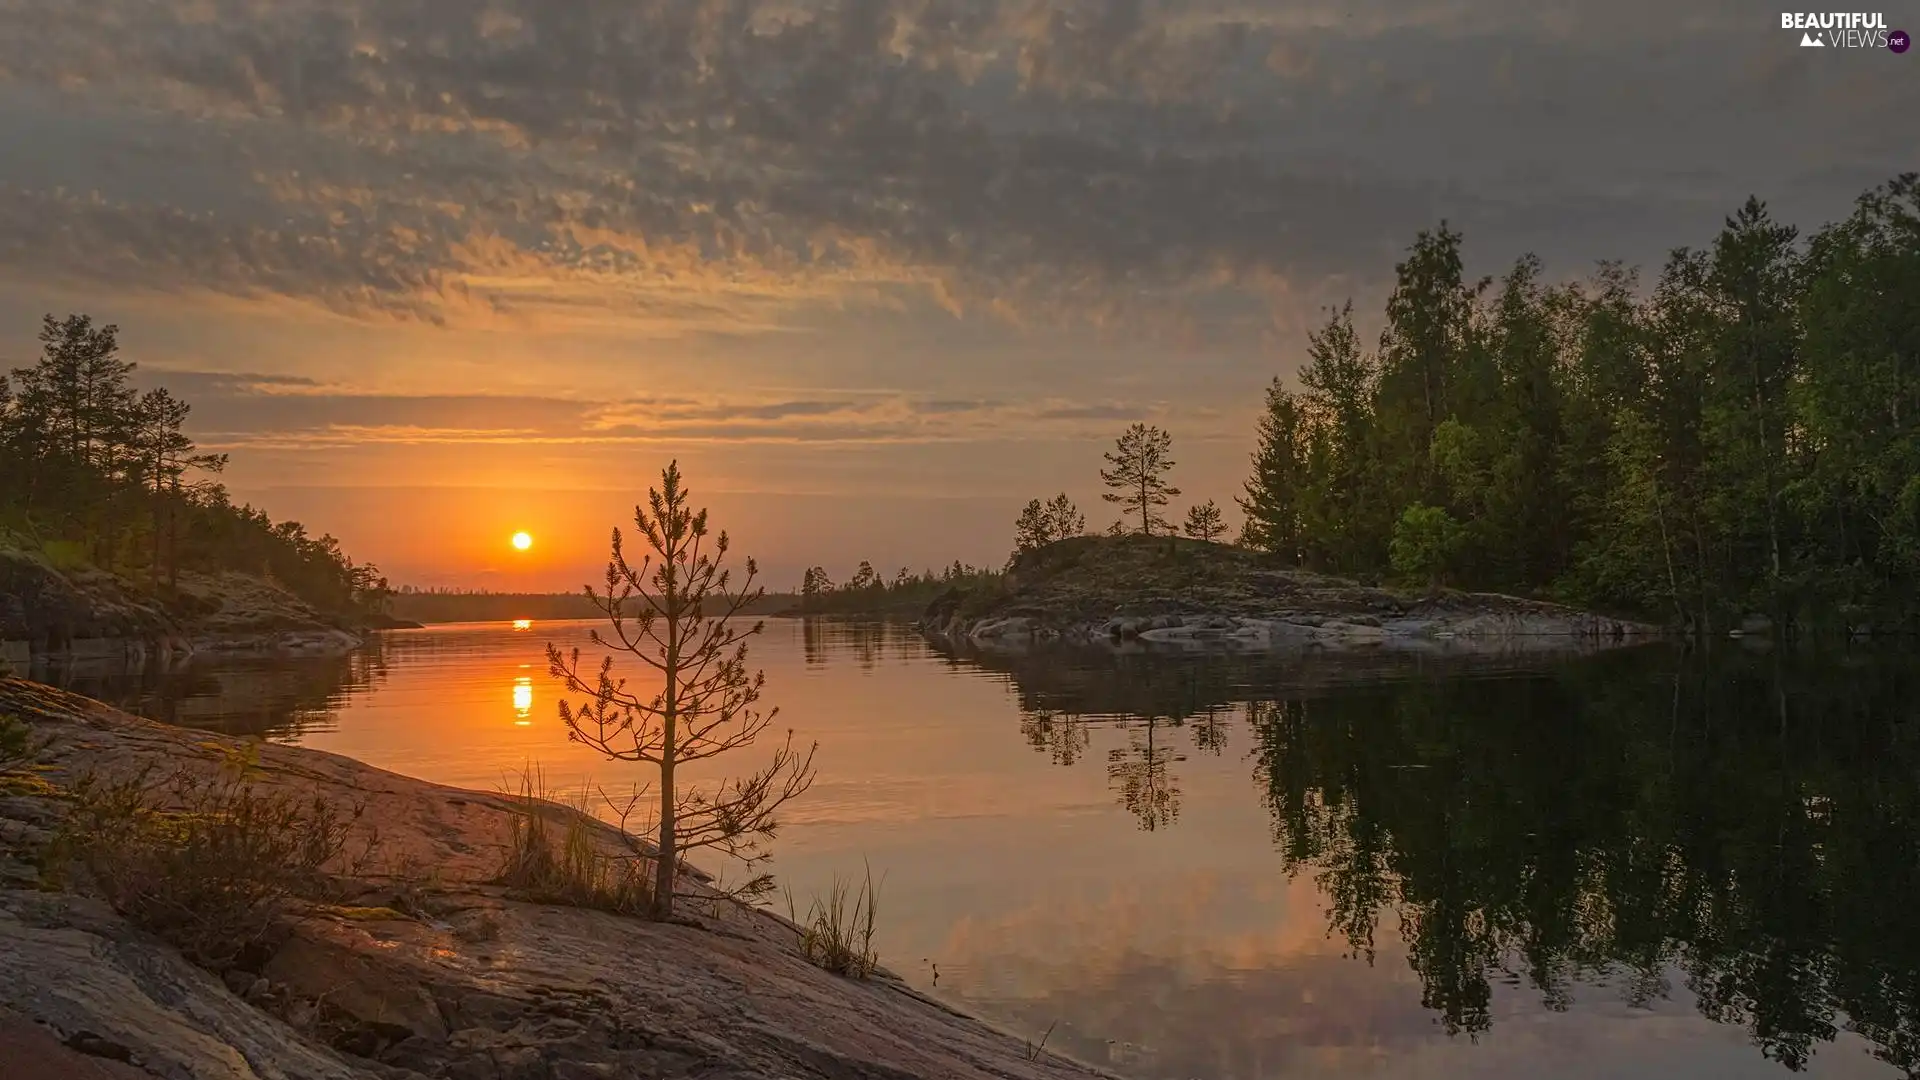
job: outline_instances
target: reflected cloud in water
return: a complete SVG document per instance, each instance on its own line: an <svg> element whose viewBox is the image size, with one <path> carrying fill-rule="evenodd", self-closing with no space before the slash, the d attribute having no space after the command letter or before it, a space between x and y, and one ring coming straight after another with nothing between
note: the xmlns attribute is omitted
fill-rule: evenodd
<svg viewBox="0 0 1920 1080"><path fill-rule="evenodd" d="M772 619L750 662L765 667L784 722L822 743L823 777L782 828L775 869L803 898L868 862L887 878L882 957L916 984L1037 1040L1139 1077L1618 1077L1915 1075L1920 1062L1920 936L1908 914L1920 897L1920 676L1897 657L1685 656L1659 649L1546 662L1127 653L939 654L900 624ZM66 684L168 721L295 740L442 783L487 788L532 761L569 791L642 780L568 742L553 715L540 651L548 639L585 646L586 624L543 623L531 634L503 623L388 633L350 658L211 664L162 677L67 674Z"/></svg>
<svg viewBox="0 0 1920 1080"><path fill-rule="evenodd" d="M1907 659L1741 654L1707 660L1656 649L1598 657L1535 671L1458 664L1366 673L1358 682L1319 662L1255 657L1064 652L963 658L1010 681L1028 745L1070 770L1104 742L1111 794L1147 831L1179 823L1185 743L1209 754L1237 744L1269 818L1272 847L1291 899L1172 895L1127 911L1036 908L1017 921L952 941L951 966L989 957L1006 985L980 998L1041 1028L1060 1020L1062 1033L1139 1032L1132 1055L1150 1075L1266 1075L1293 1058L1300 1071L1358 1068L1347 1052L1386 1053L1403 1034L1433 1027L1477 1041L1501 1025L1561 1014L1640 1016L1642 1033L1676 1035L1689 1013L1746 1034L1752 1068L1832 1066L1859 1075L1860 1058L1818 1056L1832 1042L1858 1044L1905 1076L1920 1071L1920 942L1906 914L1920 891L1920 677ZM1261 958L1224 932L1142 949L1157 925L1226 927L1308 909L1333 949ZM1026 965L1020 940L1058 942L1085 924L1100 927L1069 972ZM1382 981L1410 984L1388 1007Z"/></svg>

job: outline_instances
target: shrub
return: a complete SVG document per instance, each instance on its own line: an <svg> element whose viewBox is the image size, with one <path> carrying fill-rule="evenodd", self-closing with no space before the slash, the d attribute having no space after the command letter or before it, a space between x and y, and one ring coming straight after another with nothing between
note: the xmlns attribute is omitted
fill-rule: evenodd
<svg viewBox="0 0 1920 1080"><path fill-rule="evenodd" d="M63 540L50 540L41 545L41 553L47 564L57 571L69 571L83 569L91 566L87 545L83 542Z"/></svg>
<svg viewBox="0 0 1920 1080"><path fill-rule="evenodd" d="M1390 542L1390 558L1393 569L1407 580L1439 585L1464 540L1464 530L1444 509L1417 503L1406 508L1394 527Z"/></svg>
<svg viewBox="0 0 1920 1080"><path fill-rule="evenodd" d="M132 922L174 945L190 960L217 970L229 967L270 935L290 897L322 897L330 882L325 869L342 855L361 810L344 813L325 801L260 791L239 776L203 777L183 771L155 784L147 771L129 779L105 780L94 774L82 775L71 788L72 805L57 839L57 850L85 867L108 902Z"/></svg>
<svg viewBox="0 0 1920 1080"><path fill-rule="evenodd" d="M529 900L598 909L626 915L645 915L653 912L653 860L639 854L621 855L603 853L596 842L594 822L582 797L567 807L557 806L536 769L522 770L514 790L508 792L513 813L506 856L497 881Z"/></svg>
<svg viewBox="0 0 1920 1080"><path fill-rule="evenodd" d="M878 958L873 945L877 914L878 889L869 869L857 888L851 883L836 877L825 900L815 898L804 922L797 916L791 893L787 894L789 917L800 928L800 952L810 962L832 973L864 980L878 968Z"/></svg>
<svg viewBox="0 0 1920 1080"><path fill-rule="evenodd" d="M39 748L33 737L31 728L22 720L12 715L0 714L0 773L27 763L37 754Z"/></svg>

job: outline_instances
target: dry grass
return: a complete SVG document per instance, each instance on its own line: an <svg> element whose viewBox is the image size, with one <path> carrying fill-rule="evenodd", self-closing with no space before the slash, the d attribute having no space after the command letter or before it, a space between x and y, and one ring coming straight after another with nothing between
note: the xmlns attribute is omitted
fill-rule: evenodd
<svg viewBox="0 0 1920 1080"><path fill-rule="evenodd" d="M328 869L341 860L360 811L344 813L321 798L308 800L257 790L242 777L230 774L211 779L182 771L155 783L147 772L122 780L107 780L93 774L82 775L70 788L71 807L54 844L60 863L79 862L108 901L131 921L173 944L192 961L217 970L232 966L274 931L289 898L326 899L333 890Z"/></svg>
<svg viewBox="0 0 1920 1080"><path fill-rule="evenodd" d="M1036 1061L1044 1054L1046 1044L1057 1024L1057 1020L1050 1025L1037 1044L1030 1039L1026 1040L1025 1048L1023 1055L1027 1061L1032 1062Z"/></svg>
<svg viewBox="0 0 1920 1080"><path fill-rule="evenodd" d="M523 769L507 793L514 809L507 854L497 881L529 900L598 909L628 915L648 915L654 911L653 860L643 856L607 854L601 850L584 796L567 804L557 805L537 768Z"/></svg>
<svg viewBox="0 0 1920 1080"><path fill-rule="evenodd" d="M864 980L878 968L878 957L873 947L879 890L868 867L861 882L856 883L836 877L826 897L814 899L804 921L798 916L791 893L786 893L789 917L800 929L800 950L810 963L835 974Z"/></svg>

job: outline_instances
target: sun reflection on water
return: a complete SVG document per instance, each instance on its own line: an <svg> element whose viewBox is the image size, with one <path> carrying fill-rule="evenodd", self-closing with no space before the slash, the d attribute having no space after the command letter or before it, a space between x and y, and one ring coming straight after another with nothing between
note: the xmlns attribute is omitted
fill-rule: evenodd
<svg viewBox="0 0 1920 1080"><path fill-rule="evenodd" d="M516 724L520 726L531 726L530 716L533 699L532 681L530 677L523 676L516 679L512 691L512 699L516 717Z"/></svg>

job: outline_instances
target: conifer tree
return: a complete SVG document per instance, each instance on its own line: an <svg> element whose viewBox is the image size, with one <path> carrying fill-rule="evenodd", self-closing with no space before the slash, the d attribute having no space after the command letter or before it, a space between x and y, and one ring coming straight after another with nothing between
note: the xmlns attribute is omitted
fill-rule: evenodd
<svg viewBox="0 0 1920 1080"><path fill-rule="evenodd" d="M1227 532L1219 507L1210 499L1205 503L1190 507L1183 529L1184 534L1189 537L1211 543Z"/></svg>
<svg viewBox="0 0 1920 1080"><path fill-rule="evenodd" d="M1307 450L1308 426L1299 399L1275 379L1268 387L1265 411L1258 425L1258 445L1253 458L1253 475L1246 481L1244 494L1237 500L1246 517L1241 537L1242 543L1298 563L1303 558L1303 506L1312 482L1308 474Z"/></svg>
<svg viewBox="0 0 1920 1080"><path fill-rule="evenodd" d="M1156 529L1170 534L1173 526L1158 514L1180 491L1166 483L1165 476L1176 464L1170 456L1171 435L1156 426L1136 423L1117 439L1115 449L1103 455L1111 468L1101 470L1101 479L1112 491L1103 494L1103 500L1122 506L1124 518L1138 517L1140 533L1152 535Z"/></svg>
<svg viewBox="0 0 1920 1080"><path fill-rule="evenodd" d="M779 714L759 708L765 673L747 670L747 641L765 628L761 621L742 626L742 611L765 594L753 585L757 564L749 558L738 590L729 589L733 571L724 565L730 548L726 533L711 534L706 510L694 510L675 461L663 471L661 484L634 513L635 530L648 549L637 565L627 558L624 534L615 527L603 592L588 586L585 591L611 624L611 633L591 632L593 645L620 650L639 661L650 674L638 680L616 676L614 655L606 655L597 667L583 667L580 650L547 646L550 671L569 692L588 695L582 702L560 702L559 713L572 738L616 760L643 762L656 768L659 781L653 904L658 918L673 915L677 869L689 852L710 847L756 868L768 856L763 844L775 836L779 808L811 786L814 748L796 750L791 733L759 772L710 788L680 785L678 769L753 744ZM771 878L758 874L738 889L751 896L771 887Z"/></svg>

